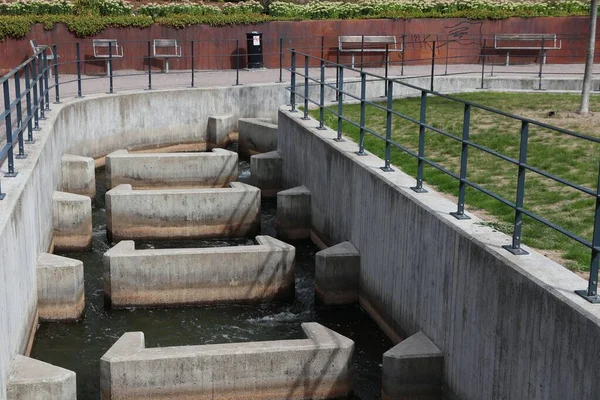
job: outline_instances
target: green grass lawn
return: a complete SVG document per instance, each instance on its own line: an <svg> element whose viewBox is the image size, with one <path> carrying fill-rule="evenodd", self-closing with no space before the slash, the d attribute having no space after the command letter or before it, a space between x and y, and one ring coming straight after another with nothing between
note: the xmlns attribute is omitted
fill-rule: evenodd
<svg viewBox="0 0 600 400"><path fill-rule="evenodd" d="M537 168L596 191L600 148L599 144L553 132L530 124L528 163ZM600 113L581 118L576 112L580 96L565 94L524 94L479 92L456 95L462 99L526 117L595 137L600 137ZM590 241L593 233L594 198L527 170L524 207L538 215ZM591 251L564 235L525 216L523 227L523 242L576 271L589 271ZM518 160L521 122L474 108L471 113L471 141ZM469 146L468 179L514 203L516 196L518 167L475 148ZM468 188L466 194L467 212L474 212L491 223L492 227L511 235L515 212L509 207L475 189ZM464 105L437 97L429 97L427 103L427 124L461 137ZM461 143L427 129L425 145L425 156L457 174L460 170ZM392 122L394 141L416 152L418 148L419 126L395 115ZM458 196L458 181L426 164L424 172L424 181L443 193ZM393 147L390 162L412 176L416 176L417 159ZM366 126L385 136L386 113L368 105L366 113ZM414 119L419 120L420 98L394 100L393 109ZM385 142L367 133L365 140L365 150L384 158ZM360 105L346 105L343 113L354 121L359 122ZM358 143L360 129L344 122L343 133ZM325 124L336 130L338 117L325 110ZM600 109L600 97L592 97L590 110ZM311 116L318 118L318 110L311 110ZM330 110L337 110L337 106L332 106Z"/></svg>

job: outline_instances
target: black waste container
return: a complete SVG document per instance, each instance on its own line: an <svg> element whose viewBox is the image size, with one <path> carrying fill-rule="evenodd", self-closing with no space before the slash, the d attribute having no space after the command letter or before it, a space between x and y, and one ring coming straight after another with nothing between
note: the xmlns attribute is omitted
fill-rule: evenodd
<svg viewBox="0 0 600 400"><path fill-rule="evenodd" d="M254 31L246 34L247 38L247 45L248 65L247 65L249 69L256 68L263 68L263 60L262 33L256 32Z"/></svg>

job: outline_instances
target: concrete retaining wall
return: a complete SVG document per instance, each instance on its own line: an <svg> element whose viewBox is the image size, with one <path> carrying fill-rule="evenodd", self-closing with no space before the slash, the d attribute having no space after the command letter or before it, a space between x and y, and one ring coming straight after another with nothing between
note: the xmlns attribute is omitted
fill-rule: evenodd
<svg viewBox="0 0 600 400"><path fill-rule="evenodd" d="M295 251L294 247L269 236L257 236L257 246L244 246L179 249L135 250L133 241L122 241L104 254L104 287L105 303L114 308L130 306L148 306L223 303L250 303L281 299L289 299L294 297L294 263Z"/></svg>
<svg viewBox="0 0 600 400"><path fill-rule="evenodd" d="M279 123L278 150L285 161L283 175L285 188L304 184L312 194L311 204L313 230L329 245L348 239L361 253L360 284L360 303L375 318L391 337L408 336L421 330L442 350L444 357L444 383L450 393L463 400L498 399L556 400L598 397L600 382L596 377L600 364L600 359L593 350L600 335L600 308L575 295L574 290L588 287L585 280L531 249L527 256L514 256L500 246L511 242L509 237L483 225L478 218L459 221L449 215L457 206L434 191L418 195L409 189L416 181L399 171L387 173L379 170L384 161L374 156L356 156L356 143L332 141L333 131L316 131L316 121L301 121L299 115L280 110Z"/></svg>
<svg viewBox="0 0 600 400"><path fill-rule="evenodd" d="M238 182L232 182L229 188L205 189L132 190L131 185L119 185L106 193L107 236L110 242L126 239L157 239L166 238L170 239L185 238L253 236L260 230L260 189Z"/></svg>
<svg viewBox="0 0 600 400"><path fill-rule="evenodd" d="M125 333L101 359L101 400L126 400L204 399L313 399L338 398L346 396L351 389L353 341L316 323L303 323L302 327L308 339L157 348L145 349L143 332Z"/></svg>
<svg viewBox="0 0 600 400"><path fill-rule="evenodd" d="M238 174L238 157L237 153L222 149L213 149L213 152L191 153L139 153L131 154L126 150L119 150L106 156L106 180L108 190L121 184L130 184L134 189L208 187L228 187L229 183L237 180Z"/></svg>
<svg viewBox="0 0 600 400"><path fill-rule="evenodd" d="M98 158L101 165L103 156L118 149L161 148L171 149L200 148L206 134L209 117L230 109L234 116L275 118L278 106L286 102L285 84L277 85L265 85L165 91L141 91L115 95L89 95L82 99L70 99L60 104L52 104L52 111L46 113L47 119L40 122L41 130L35 134L36 143L26 146L28 157L15 163L18 174L15 178L2 178L2 191L8 194L0 203L0 275L11 279L0 279L0 396L0 400L6 400L6 386L11 361L17 353L25 353L37 322L37 300L36 269L38 254L49 250L53 233L52 192L62 189L61 172L61 155L67 153ZM1 169L6 170L6 163Z"/></svg>

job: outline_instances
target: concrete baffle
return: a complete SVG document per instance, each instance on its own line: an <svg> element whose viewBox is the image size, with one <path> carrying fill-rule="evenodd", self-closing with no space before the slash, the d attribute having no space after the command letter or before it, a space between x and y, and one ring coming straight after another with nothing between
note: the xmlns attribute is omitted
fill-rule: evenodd
<svg viewBox="0 0 600 400"><path fill-rule="evenodd" d="M318 252L315 258L315 288L316 298L319 303L328 305L333 304L348 304L358 302L359 290L360 264L360 252L349 242L343 242Z"/></svg>
<svg viewBox="0 0 600 400"><path fill-rule="evenodd" d="M91 200L89 197L65 192L55 191L52 198L53 202L53 227L54 231L53 242L55 251L80 251L85 250L91 247L92 239L92 213Z"/></svg>
<svg viewBox="0 0 600 400"><path fill-rule="evenodd" d="M277 228L277 236L283 240L292 240L305 239L310 237L311 221L311 192L304 186L301 186L278 192L277 195L277 218L276 222Z"/></svg>
<svg viewBox="0 0 600 400"><path fill-rule="evenodd" d="M247 158L255 154L273 151L277 149L277 125L273 123L270 119L264 118L241 118L238 120L239 140L239 146L238 151L240 155Z"/></svg>
<svg viewBox="0 0 600 400"><path fill-rule="evenodd" d="M281 190L282 184L282 169L283 161L280 154L276 151L275 151L254 155L250 158L251 182L255 186L261 189L261 194L263 198L277 197L277 192Z"/></svg>
<svg viewBox="0 0 600 400"><path fill-rule="evenodd" d="M125 333L101 359L101 395L103 400L180 399L258 399L266 400L285 399L313 399L344 398L351 392L354 341L316 323L303 323L302 328L307 338L303 339L154 348L145 348L144 334L140 332Z"/></svg>
<svg viewBox="0 0 600 400"><path fill-rule="evenodd" d="M134 241L122 241L104 254L104 293L106 306L114 308L133 306L151 306L224 303L253 303L277 300L294 299L294 269L295 247L268 236L257 236L256 240L259 245L199 248L165 249L135 250Z"/></svg>
<svg viewBox="0 0 600 400"><path fill-rule="evenodd" d="M424 333L420 331L401 342L383 354L382 400L440 400L443 375L443 353Z"/></svg>
<svg viewBox="0 0 600 400"><path fill-rule="evenodd" d="M166 153L130 153L126 150L118 150L106 156L106 180L108 190L121 184L130 184L133 189L189 188L228 187L230 183L237 180L238 174L238 154L224 149L213 149L212 152Z"/></svg>
<svg viewBox="0 0 600 400"><path fill-rule="evenodd" d="M36 272L37 276L38 310L39 318L44 321L61 321L78 320L82 315L84 308L84 273L83 264L81 261L46 253L43 253L38 256Z"/></svg>
<svg viewBox="0 0 600 400"><path fill-rule="evenodd" d="M75 372L56 366L25 356L17 355L12 362L8 378L6 395L7 400L76 400L76 376Z"/></svg>
<svg viewBox="0 0 600 400"><path fill-rule="evenodd" d="M62 179L62 191L94 198L96 193L95 170L95 163L93 158L67 154L62 157L61 175Z"/></svg>
<svg viewBox="0 0 600 400"><path fill-rule="evenodd" d="M109 241L118 241L128 239L175 239L255 236L260 228L260 189L238 182L232 182L229 188L145 190L132 190L131 185L119 185L106 193L107 236Z"/></svg>
<svg viewBox="0 0 600 400"><path fill-rule="evenodd" d="M234 115L226 115L210 116L208 119L208 125L207 129L208 137L208 144L209 148L220 147L225 147L232 142L237 140L237 121Z"/></svg>

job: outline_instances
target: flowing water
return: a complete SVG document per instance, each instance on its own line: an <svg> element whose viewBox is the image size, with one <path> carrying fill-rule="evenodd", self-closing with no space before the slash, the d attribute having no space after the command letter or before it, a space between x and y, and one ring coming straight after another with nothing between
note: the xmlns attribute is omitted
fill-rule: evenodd
<svg viewBox="0 0 600 400"><path fill-rule="evenodd" d="M91 250L86 252L59 254L83 261L85 273L85 314L81 321L74 323L44 323L39 326L32 351L31 357L75 371L77 375L78 400L99 400L100 358L124 332L144 331L147 347L158 347L304 338L300 325L303 322L317 322L355 341L355 372L352 399L371 400L381 398L381 362L383 353L392 345L360 306L328 307L316 306L314 302L314 257L318 249L309 241L290 242L296 247L296 293L294 302L253 305L224 305L175 308L133 308L122 310L105 310L103 300L103 254L111 247L106 239L104 194L106 190L103 170L96 173L97 195L93 203L93 242ZM136 247L141 249L165 247L210 247L248 245L255 243L250 238L195 240L164 242L136 242ZM261 234L275 236L276 200L262 201L262 215ZM240 181L249 177L249 164L242 161L240 165Z"/></svg>

